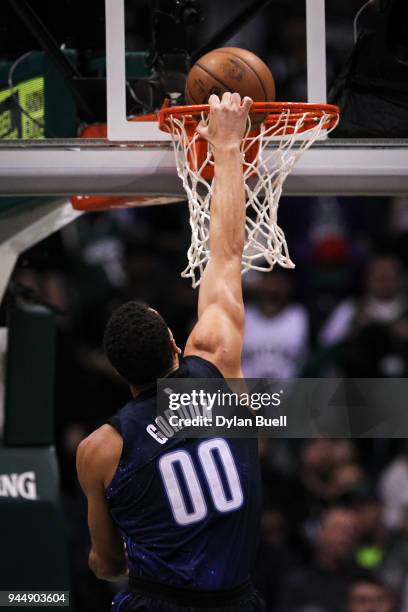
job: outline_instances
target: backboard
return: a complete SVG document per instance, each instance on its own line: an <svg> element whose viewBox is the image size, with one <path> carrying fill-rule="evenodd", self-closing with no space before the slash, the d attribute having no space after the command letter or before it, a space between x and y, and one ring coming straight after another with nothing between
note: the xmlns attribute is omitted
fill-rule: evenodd
<svg viewBox="0 0 408 612"><path fill-rule="evenodd" d="M0 99L0 195L57 196L100 194L146 196L151 204L183 198L185 194L176 173L175 163L169 136L159 130L156 122L128 121L129 115L137 114L129 103L133 99L137 112L158 109L162 100L159 93L154 100L140 99L139 90L128 86L136 71L145 85L157 79L154 49L162 42L153 39L147 7L164 7L171 17L161 27L160 36L169 35L173 46L187 16L177 11L199 9L200 14L194 23L187 23L189 49L193 57L214 40L219 47L225 44L247 47L267 61L277 81L278 100L323 102L354 46L354 18L365 3L361 0L346 2L317 0L225 0L221 3L204 0L154 0L93 0L84 8L79 1L63 3L46 24L56 39L55 47L40 51L34 40L18 53L18 47L11 49L10 63L3 75L3 95ZM300 159L285 184L285 195L405 195L408 191L408 145L405 139L330 138L318 142ZM230 31L225 40L215 37L233 15L244 15L249 6L253 12L251 18L243 19L241 29ZM101 129L90 138L78 138L83 125L96 123ZM24 136L25 112L36 118L37 123ZM14 46L16 23L12 23L10 39ZM27 90L34 76L36 91ZM370 10L369 6L360 18L360 25ZM21 115L21 125L11 123ZM18 19L7 12L5 19ZM58 60L49 60L55 51ZM40 130L45 116L47 126ZM73 48L66 48L70 40ZM184 67L188 71L188 57Z"/></svg>
<svg viewBox="0 0 408 612"><path fill-rule="evenodd" d="M169 136L157 129L156 125L148 123L135 123L127 120L126 96L125 37L125 0L105 0L106 12L107 87L107 109L108 137L111 141L139 140L169 140ZM307 100L298 100L314 103L327 103L326 50L326 19L325 0L305 0L306 47L305 52L307 59Z"/></svg>
<svg viewBox="0 0 408 612"><path fill-rule="evenodd" d="M408 142L404 140L346 139L318 143L300 160L286 186L286 194L324 194L329 192L339 194L406 193L408 185L405 176L405 170L408 159ZM322 103L327 102L327 95L338 70L353 48L355 32L358 25L356 18L359 10L365 6L363 2L350 2L342 17L343 32L347 33L340 45L341 51L333 52L333 41L341 35L341 29L336 21L340 18L331 13L331 3L321 0L303 0L293 3L294 17L276 10L276 20L282 19L282 28L293 28L292 41L295 34L299 66L304 60L305 74L299 77L305 81L303 101ZM165 142L170 138L158 130L157 125L150 123L136 123L127 121L125 51L125 14L125 0L106 0L108 138L112 141L130 140L136 142L148 141ZM237 35L228 43L251 47L250 23L241 35ZM269 50L271 59L270 64L274 72L274 47L273 42ZM260 25L253 17L253 28ZM258 16L266 15L261 10Z"/></svg>

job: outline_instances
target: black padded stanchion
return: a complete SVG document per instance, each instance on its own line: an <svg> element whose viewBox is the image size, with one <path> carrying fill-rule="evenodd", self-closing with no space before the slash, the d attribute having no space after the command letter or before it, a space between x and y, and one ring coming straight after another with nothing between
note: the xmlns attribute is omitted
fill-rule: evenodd
<svg viewBox="0 0 408 612"><path fill-rule="evenodd" d="M53 397L55 326L54 316L48 309L35 305L14 305L9 318L9 336L6 372L5 428L3 442L0 448L0 511L1 557L0 591L70 591L67 552L59 487L58 465L53 444ZM45 609L61 609L53 606Z"/></svg>

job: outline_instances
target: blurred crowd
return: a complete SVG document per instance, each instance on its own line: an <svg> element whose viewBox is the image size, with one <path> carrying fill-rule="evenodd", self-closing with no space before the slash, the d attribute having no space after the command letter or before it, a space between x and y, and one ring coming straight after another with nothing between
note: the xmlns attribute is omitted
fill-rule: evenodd
<svg viewBox="0 0 408 612"><path fill-rule="evenodd" d="M280 208L280 218L297 269L247 274L244 278L247 317L242 366L247 377L406 377L408 365L408 308L406 286L406 245L408 233L408 200L380 198L283 198ZM197 294L180 276L190 238L186 203L86 215L22 256L12 279L14 288L30 287L31 295L58 308L57 377L56 388L57 438L75 597L78 611L108 610L113 586L94 579L87 567L88 540L85 501L75 477L75 451L80 440L120 408L129 399L129 391L111 369L100 346L104 325L114 308L129 298L147 302L161 312L182 346L195 322ZM268 601L269 612L385 612L408 611L408 444L400 440L260 440L264 498L261 541L253 579Z"/></svg>

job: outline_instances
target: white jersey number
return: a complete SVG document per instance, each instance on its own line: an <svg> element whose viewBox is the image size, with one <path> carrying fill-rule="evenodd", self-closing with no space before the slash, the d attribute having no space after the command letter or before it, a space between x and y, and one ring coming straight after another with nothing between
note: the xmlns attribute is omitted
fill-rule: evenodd
<svg viewBox="0 0 408 612"><path fill-rule="evenodd" d="M207 514L207 506L202 488L190 454L184 450L179 450L163 455L159 462L159 468L175 521L181 525L188 525L203 520ZM219 512L224 513L238 509L243 504L243 493L238 473L234 459L227 441L223 439L211 439L200 444L198 448L198 458L210 491L212 502L214 506ZM229 491L226 491L216 460L216 454L223 470L226 483ZM185 493L189 494L190 504L187 503ZM181 475L184 482L184 493L180 479Z"/></svg>

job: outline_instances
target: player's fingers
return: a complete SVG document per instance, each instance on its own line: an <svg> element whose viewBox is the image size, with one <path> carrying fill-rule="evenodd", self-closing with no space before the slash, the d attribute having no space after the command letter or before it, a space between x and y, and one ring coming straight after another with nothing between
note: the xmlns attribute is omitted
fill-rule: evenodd
<svg viewBox="0 0 408 612"><path fill-rule="evenodd" d="M221 103L225 105L229 105L231 101L231 93L229 92L225 92L222 97Z"/></svg>
<svg viewBox="0 0 408 612"><path fill-rule="evenodd" d="M212 108L220 104L220 99L216 94L212 94L209 98L208 102L209 104Z"/></svg>
<svg viewBox="0 0 408 612"><path fill-rule="evenodd" d="M206 138L208 134L208 125L206 121L201 120L199 124L197 125L196 130L200 137L201 136L202 138Z"/></svg>
<svg viewBox="0 0 408 612"><path fill-rule="evenodd" d="M231 103L234 107L235 108L239 108L239 107L241 103L241 97L239 93L235 92L231 95Z"/></svg>
<svg viewBox="0 0 408 612"><path fill-rule="evenodd" d="M196 129L199 134L200 134L205 130L207 129L207 123L204 121L200 121L200 123L198 124Z"/></svg>
<svg viewBox="0 0 408 612"><path fill-rule="evenodd" d="M253 101L250 97L246 96L242 101L241 106L244 112L249 112L250 109L253 103Z"/></svg>

